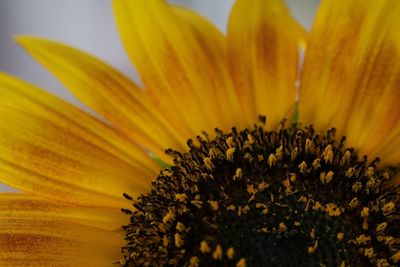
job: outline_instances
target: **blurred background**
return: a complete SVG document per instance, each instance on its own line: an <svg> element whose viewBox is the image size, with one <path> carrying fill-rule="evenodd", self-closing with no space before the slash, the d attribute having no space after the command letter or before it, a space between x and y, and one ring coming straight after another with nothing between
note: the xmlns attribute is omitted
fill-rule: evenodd
<svg viewBox="0 0 400 267"><path fill-rule="evenodd" d="M26 35L33 35L57 40L73 46L90 53L107 62L135 80L139 80L122 47L114 21L110 0L36 0L32 1L22 0L0 0L0 71L9 73L18 76L47 90L59 96L68 101L84 108L59 82L28 56L12 41L12 37L19 34ZM172 0L168 2L186 6L196 10L216 24L221 30L225 32L228 15L234 0ZM286 0L294 16L304 25L306 29L310 29L315 12L318 6L319 0ZM0 191L13 191L9 188L0 184Z"/></svg>

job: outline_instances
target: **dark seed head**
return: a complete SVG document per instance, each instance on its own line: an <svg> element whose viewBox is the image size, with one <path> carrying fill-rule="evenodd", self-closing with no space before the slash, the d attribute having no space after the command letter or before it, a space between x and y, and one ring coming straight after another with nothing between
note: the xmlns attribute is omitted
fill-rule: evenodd
<svg viewBox="0 0 400 267"><path fill-rule="evenodd" d="M317 134L311 126L303 128L298 125L283 127L278 131L264 131L264 121L252 128L238 132L234 127L229 134L216 129L216 137L211 140L207 134L197 137L198 143L189 140L190 151L186 153L168 150L168 154L174 157L174 165L169 169L163 170L153 183L151 192L138 198L134 203L133 212L123 211L131 217L129 225L125 226L127 244L122 249L126 266L332 266L394 266L400 262L400 245L399 232L400 228L399 187L390 181L396 170L392 167L377 168L378 159L369 164L366 158L358 158L353 149L344 147L344 138L336 139L334 128L323 134Z"/></svg>

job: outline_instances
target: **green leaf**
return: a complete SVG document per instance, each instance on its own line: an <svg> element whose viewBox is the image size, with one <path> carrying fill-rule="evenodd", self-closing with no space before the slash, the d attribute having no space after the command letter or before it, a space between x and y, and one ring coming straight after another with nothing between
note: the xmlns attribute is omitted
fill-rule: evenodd
<svg viewBox="0 0 400 267"><path fill-rule="evenodd" d="M154 161L164 169L168 169L172 166L162 160L157 156L154 153L150 152L149 155Z"/></svg>
<svg viewBox="0 0 400 267"><path fill-rule="evenodd" d="M300 118L299 105L299 101L296 101L294 105L294 109L292 117L292 123L299 123Z"/></svg>

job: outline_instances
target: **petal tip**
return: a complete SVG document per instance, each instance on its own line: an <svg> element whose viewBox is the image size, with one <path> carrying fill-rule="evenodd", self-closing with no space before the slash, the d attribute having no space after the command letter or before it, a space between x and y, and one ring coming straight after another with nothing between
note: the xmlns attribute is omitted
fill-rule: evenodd
<svg viewBox="0 0 400 267"><path fill-rule="evenodd" d="M24 46L28 43L35 40L36 39L38 38L36 37L35 37L27 35L14 35L13 38L12 38L15 43L19 45Z"/></svg>

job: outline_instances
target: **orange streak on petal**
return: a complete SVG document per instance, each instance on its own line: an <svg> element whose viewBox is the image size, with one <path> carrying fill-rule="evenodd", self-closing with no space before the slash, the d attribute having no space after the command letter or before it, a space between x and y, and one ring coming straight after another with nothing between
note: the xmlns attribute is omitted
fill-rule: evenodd
<svg viewBox="0 0 400 267"><path fill-rule="evenodd" d="M112 261L121 258L119 249L122 244L123 238L120 234L74 223L59 221L28 220L22 219L8 219L0 218L0 261L2 266L110 266Z"/></svg>

